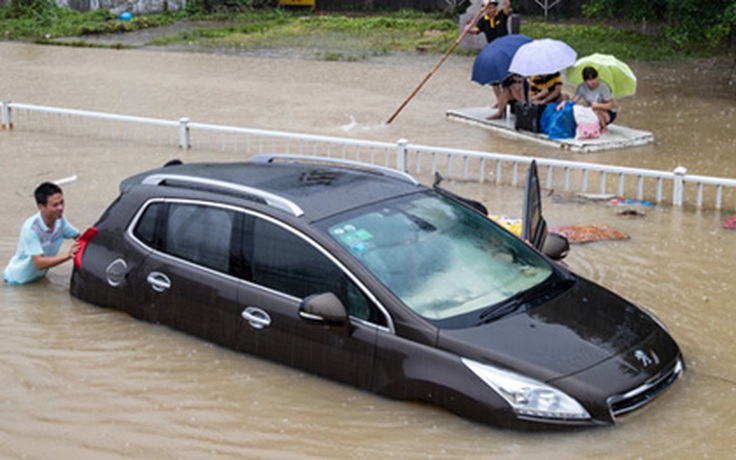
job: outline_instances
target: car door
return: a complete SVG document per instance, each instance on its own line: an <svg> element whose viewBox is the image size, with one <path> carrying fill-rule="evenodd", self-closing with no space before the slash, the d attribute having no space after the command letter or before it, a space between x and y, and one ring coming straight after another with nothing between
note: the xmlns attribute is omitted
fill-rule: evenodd
<svg viewBox="0 0 736 460"><path fill-rule="evenodd" d="M329 378L363 388L370 388L371 384L377 332L385 322L374 306L339 265L305 237L280 223L261 216L252 216L243 229L243 259L246 263L244 274L245 282L241 285L238 297L243 309L243 317L248 324L247 328L259 355ZM308 295L330 291L343 301L351 317L349 324L328 324L299 317L299 304Z"/></svg>
<svg viewBox="0 0 736 460"><path fill-rule="evenodd" d="M139 227L147 225L155 227L147 231L154 236L148 238L154 250L146 257L137 273L140 279L136 280L138 301L147 312L148 319L231 348L236 344L241 310L238 300L238 279L230 274L231 260L231 241L238 215L235 210L210 204L184 201L151 203L142 215ZM136 229L136 235L145 235L145 231ZM149 215L156 221L146 224Z"/></svg>
<svg viewBox="0 0 736 460"><path fill-rule="evenodd" d="M542 207L541 196L537 165L535 160L532 160L526 178L523 210L522 219L522 232L520 236L523 240L528 241L537 249L542 251L547 235L547 224L542 214Z"/></svg>

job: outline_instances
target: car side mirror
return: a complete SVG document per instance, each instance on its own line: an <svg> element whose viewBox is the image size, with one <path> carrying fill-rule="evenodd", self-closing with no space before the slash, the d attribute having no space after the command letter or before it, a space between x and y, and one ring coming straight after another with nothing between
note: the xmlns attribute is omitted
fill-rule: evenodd
<svg viewBox="0 0 736 460"><path fill-rule="evenodd" d="M570 246L568 239L563 235L555 233L548 233L542 247L542 253L552 259L557 261L562 259L567 256Z"/></svg>
<svg viewBox="0 0 736 460"><path fill-rule="evenodd" d="M327 323L337 325L348 324L348 316L346 308L337 296L330 292L323 293L314 294L304 298L299 307L298 313L300 317L311 321Z"/></svg>

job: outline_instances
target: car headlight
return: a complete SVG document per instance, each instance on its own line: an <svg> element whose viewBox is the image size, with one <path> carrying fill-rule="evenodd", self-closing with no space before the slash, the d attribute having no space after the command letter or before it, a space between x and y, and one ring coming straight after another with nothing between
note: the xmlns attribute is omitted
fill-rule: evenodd
<svg viewBox="0 0 736 460"><path fill-rule="evenodd" d="M462 357L462 362L475 374L507 401L516 414L540 418L555 419L573 419L578 420L591 418L586 409L574 399L563 392L544 383L507 370L502 370L486 364L482 364Z"/></svg>

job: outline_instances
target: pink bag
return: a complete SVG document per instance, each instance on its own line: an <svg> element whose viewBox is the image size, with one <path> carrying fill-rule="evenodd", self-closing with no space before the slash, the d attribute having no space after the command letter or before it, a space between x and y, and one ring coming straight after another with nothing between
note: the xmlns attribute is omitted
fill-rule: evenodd
<svg viewBox="0 0 736 460"><path fill-rule="evenodd" d="M574 116L576 123L576 139L590 139L599 138L601 133L600 130L600 123L592 108L588 107L584 107L576 104L573 108Z"/></svg>

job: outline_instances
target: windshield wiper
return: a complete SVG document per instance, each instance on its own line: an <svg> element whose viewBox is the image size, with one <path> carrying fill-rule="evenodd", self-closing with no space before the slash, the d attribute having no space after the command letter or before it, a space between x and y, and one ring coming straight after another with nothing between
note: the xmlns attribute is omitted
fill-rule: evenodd
<svg viewBox="0 0 736 460"><path fill-rule="evenodd" d="M432 232L438 229L433 225L427 221L421 218L410 213L406 213L407 218L413 222L421 230L427 232Z"/></svg>
<svg viewBox="0 0 736 460"><path fill-rule="evenodd" d="M558 278L553 281L545 282L533 288L523 291L517 293L505 300L491 306L480 313L479 317L480 323L487 323L512 313L518 310L523 306L527 305L534 300L544 297L548 300L567 290L575 283L574 279L566 278Z"/></svg>
<svg viewBox="0 0 736 460"><path fill-rule="evenodd" d="M538 296L542 294L538 292L534 295L531 290L527 290L518 293L499 303L493 305L480 313L479 318L481 323L489 322L512 313L519 309L522 306Z"/></svg>

